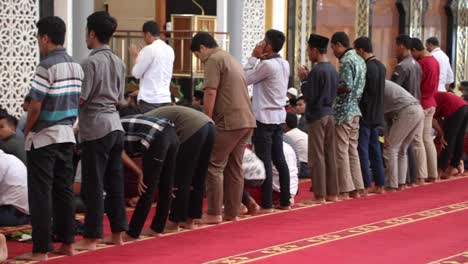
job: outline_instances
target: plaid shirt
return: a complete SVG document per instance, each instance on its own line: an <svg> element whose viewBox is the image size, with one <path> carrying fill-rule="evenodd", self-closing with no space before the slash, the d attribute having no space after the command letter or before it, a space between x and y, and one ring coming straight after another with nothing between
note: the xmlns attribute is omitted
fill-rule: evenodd
<svg viewBox="0 0 468 264"><path fill-rule="evenodd" d="M127 153L132 156L137 156L142 155L143 152L148 149L151 144L153 140L157 140L158 135L168 126L174 127L174 124L169 120L163 118L159 118L140 114L140 115L129 116L122 119L121 120L122 125L125 132L125 137L124 148Z"/></svg>

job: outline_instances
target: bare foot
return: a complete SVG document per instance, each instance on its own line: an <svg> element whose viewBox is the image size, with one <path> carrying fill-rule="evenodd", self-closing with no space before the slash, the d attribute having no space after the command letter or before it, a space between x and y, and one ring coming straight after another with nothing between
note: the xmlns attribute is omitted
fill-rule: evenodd
<svg viewBox="0 0 468 264"><path fill-rule="evenodd" d="M137 238L132 237L126 233L125 232L122 236L122 241L123 239L124 243L133 242L137 240Z"/></svg>
<svg viewBox="0 0 468 264"><path fill-rule="evenodd" d="M349 197L355 199L360 198L359 190L356 190L349 192Z"/></svg>
<svg viewBox="0 0 468 264"><path fill-rule="evenodd" d="M229 222L230 221L237 221L240 219L236 216L226 216L226 215L223 217L223 221Z"/></svg>
<svg viewBox="0 0 468 264"><path fill-rule="evenodd" d="M460 160L460 162L458 166L457 167L458 173L460 174L464 174L465 170L464 171L465 166L464 165L464 161L462 160Z"/></svg>
<svg viewBox="0 0 468 264"><path fill-rule="evenodd" d="M188 230L197 229L197 226L194 219L188 219L186 222L182 223L179 224L179 226L185 229L190 229Z"/></svg>
<svg viewBox="0 0 468 264"><path fill-rule="evenodd" d="M176 223L168 220L165 226L164 233L174 233L179 231L179 223Z"/></svg>
<svg viewBox="0 0 468 264"><path fill-rule="evenodd" d="M76 254L76 252L73 248L72 245L68 244L63 244L58 248L57 248L52 252L59 255L61 255L72 256Z"/></svg>
<svg viewBox="0 0 468 264"><path fill-rule="evenodd" d="M239 215L244 215L248 213L248 208L243 204L240 205Z"/></svg>
<svg viewBox="0 0 468 264"><path fill-rule="evenodd" d="M423 178L419 178L416 180L416 184L419 185L424 185L425 183L425 179Z"/></svg>
<svg viewBox="0 0 468 264"><path fill-rule="evenodd" d="M439 181L436 179L438 178L429 178L425 180L427 181L425 182L432 183Z"/></svg>
<svg viewBox="0 0 468 264"><path fill-rule="evenodd" d="M74 249L75 250L81 251L92 250L96 250L96 246L98 239L90 238L83 238L82 240L73 244L72 246Z"/></svg>
<svg viewBox="0 0 468 264"><path fill-rule="evenodd" d="M20 255L14 258L17 260L28 261L47 261L48 259L48 254L46 253L28 253Z"/></svg>
<svg viewBox="0 0 468 264"><path fill-rule="evenodd" d="M406 184L399 184L398 190L400 190L401 191L406 189Z"/></svg>
<svg viewBox="0 0 468 264"><path fill-rule="evenodd" d="M203 224L211 224L209 225L216 224L220 224L222 221L222 216L220 215L211 215L207 214L203 216L202 221Z"/></svg>
<svg viewBox="0 0 468 264"><path fill-rule="evenodd" d="M119 246L124 244L124 242L122 238L124 232L119 232L117 233L111 233L113 234L109 237L104 238L101 242L107 245L114 245Z"/></svg>
<svg viewBox="0 0 468 264"><path fill-rule="evenodd" d="M336 195L330 195L326 197L326 201L329 202L337 202L338 200L338 196Z"/></svg>
<svg viewBox="0 0 468 264"><path fill-rule="evenodd" d="M361 197L367 197L368 195L368 190L366 189L362 189L357 192L359 193Z"/></svg>
<svg viewBox="0 0 468 264"><path fill-rule="evenodd" d="M0 234L0 263L4 261L8 258L8 250L5 236L2 234Z"/></svg>
<svg viewBox="0 0 468 264"><path fill-rule="evenodd" d="M385 190L387 192L392 193L397 191L398 189L399 188L386 187Z"/></svg>
<svg viewBox="0 0 468 264"><path fill-rule="evenodd" d="M160 233L158 233L153 230L150 228L146 229L141 232L141 235L149 237L160 237L163 235Z"/></svg>
<svg viewBox="0 0 468 264"><path fill-rule="evenodd" d="M260 210L258 211L260 214L264 214L273 213L274 211L274 209L272 208L267 208L269 209L264 208L260 208Z"/></svg>
<svg viewBox="0 0 468 264"><path fill-rule="evenodd" d="M350 199L349 193L347 192L343 193L341 193L340 196L340 200L346 200Z"/></svg>
<svg viewBox="0 0 468 264"><path fill-rule="evenodd" d="M275 208L279 210L286 211L291 210L293 208L290 206L278 206Z"/></svg>
<svg viewBox="0 0 468 264"><path fill-rule="evenodd" d="M303 204L325 204L326 202L324 197L321 197L317 196L317 197L307 200L302 201Z"/></svg>
<svg viewBox="0 0 468 264"><path fill-rule="evenodd" d="M383 186L377 186L376 188L375 186L375 190L374 188L376 194L381 194L385 193L385 190Z"/></svg>

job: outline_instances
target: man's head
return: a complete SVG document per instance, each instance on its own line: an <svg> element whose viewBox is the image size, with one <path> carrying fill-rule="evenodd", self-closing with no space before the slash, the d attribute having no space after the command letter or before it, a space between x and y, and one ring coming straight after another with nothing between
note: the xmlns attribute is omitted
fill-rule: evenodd
<svg viewBox="0 0 468 264"><path fill-rule="evenodd" d="M203 62L208 58L212 51L214 49L218 47L218 45L216 41L213 37L212 35L207 32L199 32L192 38L191 49L191 50L197 58L198 58Z"/></svg>
<svg viewBox="0 0 468 264"><path fill-rule="evenodd" d="M421 40L417 38L412 38L412 44L411 53L414 58L418 60L424 57L426 51L423 44Z"/></svg>
<svg viewBox="0 0 468 264"><path fill-rule="evenodd" d="M327 52L327 48L329 41L329 39L323 36L315 34L311 34L308 41L307 51L309 59L314 63L318 61L320 57L326 54Z"/></svg>
<svg viewBox="0 0 468 264"><path fill-rule="evenodd" d="M199 90L195 91L193 96L192 99L192 105L203 106L203 102L204 92L202 91L197 91Z"/></svg>
<svg viewBox="0 0 468 264"><path fill-rule="evenodd" d="M286 119L285 124L286 122L286 127L285 132L286 132L295 128L297 128L298 124L298 119L296 114L292 113L287 113Z"/></svg>
<svg viewBox="0 0 468 264"><path fill-rule="evenodd" d="M331 39L331 44L330 46L333 51L334 55L338 58L342 56L350 47L350 41L348 35L344 32L337 32L335 33L334 33Z"/></svg>
<svg viewBox="0 0 468 264"><path fill-rule="evenodd" d="M104 11L98 11L88 16L87 21L87 33L86 40L88 49L93 49L109 43L110 40L117 28L117 20Z"/></svg>
<svg viewBox="0 0 468 264"><path fill-rule="evenodd" d="M468 81L461 81L460 84L459 89L464 95L468 95Z"/></svg>
<svg viewBox="0 0 468 264"><path fill-rule="evenodd" d="M397 58L400 60L409 55L412 47L412 40L410 36L406 35L399 35L396 39L396 46L397 44L396 52Z"/></svg>
<svg viewBox="0 0 468 264"><path fill-rule="evenodd" d="M304 97L302 96L297 99L296 108L296 113L302 115L305 113L306 109L306 102Z"/></svg>
<svg viewBox="0 0 468 264"><path fill-rule="evenodd" d="M65 40L66 28L65 24L61 18L54 16L48 16L50 17L45 17L39 20L36 24L38 30L37 35L37 39L40 51L43 56L47 56L50 52L59 47L63 46Z"/></svg>
<svg viewBox="0 0 468 264"><path fill-rule="evenodd" d="M264 42L265 42L264 53L269 54L269 55L278 53L283 47L285 40L285 36L283 32L277 30L271 29L265 33Z"/></svg>
<svg viewBox="0 0 468 264"><path fill-rule="evenodd" d="M287 96L289 100L294 99L296 99L298 95L298 92L296 88L292 87L288 89L287 92Z"/></svg>
<svg viewBox="0 0 468 264"><path fill-rule="evenodd" d="M370 56L373 52L373 49L371 40L367 37L360 37L354 41L354 48L359 56L360 56L365 59Z"/></svg>
<svg viewBox="0 0 468 264"><path fill-rule="evenodd" d="M18 120L14 117L8 114L4 114L0 115L0 140L6 140L16 133L16 129L18 122Z"/></svg>
<svg viewBox="0 0 468 264"><path fill-rule="evenodd" d="M431 52L437 48L441 47L440 46L439 41L436 37L431 37L426 40L426 49L430 52Z"/></svg>
<svg viewBox="0 0 468 264"><path fill-rule="evenodd" d="M144 38L145 43L148 45L149 45L154 42L154 40L158 39L160 35L160 28L158 24L154 21L148 21L144 23L142 30Z"/></svg>
<svg viewBox="0 0 468 264"><path fill-rule="evenodd" d="M23 109L23 111L27 112L29 107L30 101L31 103L32 97L30 95L26 95L28 96L25 96L23 103L21 106Z"/></svg>

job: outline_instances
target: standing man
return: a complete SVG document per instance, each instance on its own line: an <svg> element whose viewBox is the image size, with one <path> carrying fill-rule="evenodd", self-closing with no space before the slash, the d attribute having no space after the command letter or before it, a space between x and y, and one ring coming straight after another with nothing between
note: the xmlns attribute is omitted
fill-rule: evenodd
<svg viewBox="0 0 468 264"><path fill-rule="evenodd" d="M412 40L408 35L401 35L396 38L397 49L396 50L397 58L399 62L395 68L392 74L391 80L402 87L417 99L420 100L421 96L420 86L421 82L422 71L420 66L411 54ZM422 133L417 133L413 141L408 148L408 159L409 163L408 176L408 182L411 184L415 183L422 184L427 176L427 162L423 139L418 136L423 134ZM404 184L401 188L405 188Z"/></svg>
<svg viewBox="0 0 468 264"><path fill-rule="evenodd" d="M308 146L308 162L313 182L314 202L321 203L328 201L337 201L337 195L339 194L338 181L336 167L336 146L335 123L333 105L336 95L336 89L338 86L338 74L335 69L326 56L329 39L319 35L311 34L308 42L308 46L307 50L309 58L315 65L310 73L306 67L301 67L298 71L299 77L302 81L301 89L307 101L306 114L309 129Z"/></svg>
<svg viewBox="0 0 468 264"><path fill-rule="evenodd" d="M427 164L426 164L428 175L428 181L436 181L438 177L437 168L437 153L432 134L432 122L435 112L437 104L435 99L435 95L437 92L439 81L439 64L432 54L425 49L422 41L416 38L412 38L412 54L414 58L418 60L422 70L421 87L421 104L424 110L425 116L423 136L423 140L427 159Z"/></svg>
<svg viewBox="0 0 468 264"><path fill-rule="evenodd" d="M125 64L112 51L108 45L109 41L117 27L117 21L106 12L96 12L87 17L87 47L92 50L90 55L82 64L85 74L81 96L79 119L79 135L82 146L82 185L86 209L83 239L75 244L75 248L81 250L95 250L97 241L103 236L103 223L104 205L110 222L112 234L112 243L116 245L123 245L122 235L128 228L124 198L124 182L121 156L124 142L124 132L116 106L120 102L124 100L125 77ZM105 201L103 196L104 190L106 192Z"/></svg>
<svg viewBox="0 0 468 264"><path fill-rule="evenodd" d="M29 94L32 99L28 109L28 114L25 129L25 149L27 153L27 160L29 205L33 232L32 234L33 246L32 253L20 256L19 259L33 261L44 261L48 259L48 252L54 251L51 239L52 235L51 219L53 219L58 241L63 244L57 249L58 254L73 255L74 251L71 246L74 240L74 224L73 179L73 147L75 143L75 138L72 127L78 114L79 98L83 77L83 69L67 53L63 46L65 38L66 28L65 24L59 17L47 17L40 20L37 24L38 31L37 36L40 52L44 58L37 67Z"/></svg>
<svg viewBox="0 0 468 264"><path fill-rule="evenodd" d="M362 176L358 151L359 123L361 112L359 108L359 104L364 89L366 78L366 66L364 61L350 46L350 42L346 33L342 32L337 32L332 36L331 43L331 47L336 57L340 60L339 81L337 92L337 96L334 104L335 116L337 122L336 126L337 146L337 165L340 191L345 199L349 196L355 198L359 198L359 192L364 190L364 186Z"/></svg>
<svg viewBox="0 0 468 264"><path fill-rule="evenodd" d="M170 86L172 76L174 59L175 57L173 49L159 38L160 32L159 25L153 21L147 21L143 26L143 33L146 46L140 51L134 44L129 48L130 58L133 65L132 74L135 78L140 79L140 86L137 99L140 110L144 113L164 105L170 105L171 101Z"/></svg>
<svg viewBox="0 0 468 264"><path fill-rule="evenodd" d="M257 156L262 160L265 166L266 178L262 185L262 201L261 206L263 210L269 211L273 211L272 196L272 161L278 171L281 190L280 204L280 208L285 210L290 209L290 205L289 170L285 158L283 150L283 134L282 125L286 119L286 113L285 109L289 75L289 63L281 57L278 53L282 48L285 40L284 34L280 31L271 29L266 32L264 39L255 48L245 68L246 72L247 85L253 85L252 107L255 115L257 127L254 132L252 140Z"/></svg>
<svg viewBox="0 0 468 264"><path fill-rule="evenodd" d="M211 35L205 32L199 32L192 38L191 50L204 64L205 68L204 83L204 111L215 123L217 134L210 160L206 182L207 186L208 210L204 223L217 224L222 222L222 208L224 200L224 221L237 221L242 197L244 179L243 176L242 163L244 152L247 142L256 126L247 89L247 86L242 66L228 53L222 50Z"/></svg>
<svg viewBox="0 0 468 264"><path fill-rule="evenodd" d="M359 138L359 153L362 173L365 187L368 191L372 185L373 181L375 182L375 189L376 193L383 193L385 181L385 177L381 149L379 139L379 128L384 124L383 109L384 93L386 73L386 68L373 54L373 47L370 39L366 37L361 37L355 40L354 45L356 52L365 60L367 69L366 76L366 82L362 98L360 103L360 107L362 114L362 118L360 123Z"/></svg>
<svg viewBox="0 0 468 264"><path fill-rule="evenodd" d="M439 44L439 40L435 37L431 37L426 40L426 48L434 57L439 63L440 71L438 89L439 92L445 92L449 90L450 86L454 81L454 76L448 56L442 51Z"/></svg>

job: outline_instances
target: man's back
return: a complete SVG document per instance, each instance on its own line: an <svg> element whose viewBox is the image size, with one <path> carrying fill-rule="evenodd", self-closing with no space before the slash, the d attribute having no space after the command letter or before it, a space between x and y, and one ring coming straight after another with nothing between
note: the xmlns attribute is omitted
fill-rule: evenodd
<svg viewBox="0 0 468 264"><path fill-rule="evenodd" d="M445 92L446 90L446 85L450 84L454 82L454 76L453 71L451 67L450 61L448 57L440 48L436 48L436 49L432 51L432 54L437 61L438 61L440 68L439 82L438 91Z"/></svg>
<svg viewBox="0 0 468 264"><path fill-rule="evenodd" d="M296 128L289 131L284 134L284 141L292 147L295 151L298 156L297 158L302 162L308 163L308 134L304 132L297 128Z"/></svg>
<svg viewBox="0 0 468 264"><path fill-rule="evenodd" d="M422 70L421 87L421 104L424 110L436 106L436 104L434 96L437 91L438 87L439 79L439 65L436 59L432 56L426 56L418 60Z"/></svg>
<svg viewBox="0 0 468 264"><path fill-rule="evenodd" d="M400 110L410 105L415 105L419 104L419 101L401 86L391 81L385 81L384 98L384 114L395 112Z"/></svg>
<svg viewBox="0 0 468 264"><path fill-rule="evenodd" d="M124 99L125 81L125 64L112 52L108 46L94 50L86 61L82 65L85 75L83 82L81 97L83 102L80 106L79 122L80 132L80 137L82 141L94 140L102 137L115 130L122 130L119 115L116 109L116 105Z"/></svg>
<svg viewBox="0 0 468 264"><path fill-rule="evenodd" d="M360 104L360 108L363 116L363 120L367 125L372 126L377 126L383 124L383 95L385 86L386 70L385 66L378 60L372 57L366 61L367 72L366 75L366 83L362 98Z"/></svg>
<svg viewBox="0 0 468 264"><path fill-rule="evenodd" d="M28 198L27 181L27 171L26 167L19 159L12 155L4 153L1 149L0 152L0 206L7 205L12 205L20 211L26 214L29 214Z"/></svg>
<svg viewBox="0 0 468 264"><path fill-rule="evenodd" d="M411 56L407 56L396 66L392 75L391 80L405 89L417 99L421 99L421 94L420 87L421 83L422 71L420 66L415 59Z"/></svg>

